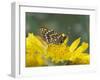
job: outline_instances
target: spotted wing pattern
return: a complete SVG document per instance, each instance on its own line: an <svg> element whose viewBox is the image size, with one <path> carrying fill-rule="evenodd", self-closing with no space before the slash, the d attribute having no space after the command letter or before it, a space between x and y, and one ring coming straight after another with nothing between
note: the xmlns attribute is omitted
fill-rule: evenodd
<svg viewBox="0 0 100 80"><path fill-rule="evenodd" d="M40 33L43 39L48 43L58 44L63 43L66 38L65 34L58 33L53 30L54 29L49 29L45 27L41 27L40 29Z"/></svg>

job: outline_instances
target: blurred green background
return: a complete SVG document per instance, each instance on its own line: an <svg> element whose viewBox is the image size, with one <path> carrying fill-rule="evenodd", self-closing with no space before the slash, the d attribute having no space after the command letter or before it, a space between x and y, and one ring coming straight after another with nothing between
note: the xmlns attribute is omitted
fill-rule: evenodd
<svg viewBox="0 0 100 80"><path fill-rule="evenodd" d="M81 37L81 42L82 42L84 41L89 43L89 15L83 15L67 14L58 14L44 13L40 13L26 12L26 36L31 32L35 34L38 34L39 28L44 25L48 26L50 29L54 29L56 32L60 33L64 33L69 36L69 40L68 44L70 45L74 40L80 37ZM89 52L89 49L86 51Z"/></svg>

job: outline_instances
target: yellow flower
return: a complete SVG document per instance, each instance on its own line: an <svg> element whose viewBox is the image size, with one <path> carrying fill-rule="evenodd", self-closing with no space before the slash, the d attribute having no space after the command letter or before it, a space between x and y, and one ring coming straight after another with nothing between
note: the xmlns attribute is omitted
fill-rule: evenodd
<svg viewBox="0 0 100 80"><path fill-rule="evenodd" d="M69 47L67 44L68 38L63 42L65 43L59 44L48 44L47 53L46 57L51 59L53 61L51 62L57 63L65 61L71 61L72 64L89 64L89 54L88 53L84 53L84 52L88 47L88 43L84 42L83 42L81 46L78 47L78 46L80 42L80 38L76 39Z"/></svg>
<svg viewBox="0 0 100 80"><path fill-rule="evenodd" d="M36 37L33 33L29 33L27 38L26 39L26 67L37 66L45 65L44 56L43 54L47 53L46 52L46 50L47 46L45 42L37 36Z"/></svg>
<svg viewBox="0 0 100 80"><path fill-rule="evenodd" d="M53 43L48 44L38 36L34 35L33 33L29 33L27 38L26 39L26 67L41 66L45 65L49 65L48 59L49 61L50 59L53 64L61 63L59 62L66 64L68 62L68 64L89 64L90 60L90 58L89 53L84 52L86 51L88 47L88 43L84 42L82 42L82 43L79 47L80 42L80 38L79 38L72 42L72 43L69 47L68 43L67 45L68 39L67 37L64 42L61 44L51 44ZM66 63L64 63L65 61Z"/></svg>

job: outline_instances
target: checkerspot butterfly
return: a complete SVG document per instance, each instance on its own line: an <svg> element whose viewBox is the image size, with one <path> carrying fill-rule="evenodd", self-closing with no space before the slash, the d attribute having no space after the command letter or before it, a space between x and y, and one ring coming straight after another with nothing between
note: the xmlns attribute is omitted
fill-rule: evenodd
<svg viewBox="0 0 100 80"><path fill-rule="evenodd" d="M67 36L63 33L59 33L53 30L54 29L49 29L46 27L41 27L40 30L40 34L44 40L48 43L59 44L63 43Z"/></svg>

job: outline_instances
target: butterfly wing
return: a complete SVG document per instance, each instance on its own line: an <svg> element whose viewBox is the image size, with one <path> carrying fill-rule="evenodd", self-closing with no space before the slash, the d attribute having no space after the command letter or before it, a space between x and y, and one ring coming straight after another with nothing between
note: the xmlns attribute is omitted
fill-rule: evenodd
<svg viewBox="0 0 100 80"><path fill-rule="evenodd" d="M60 34L56 32L52 29L44 28L46 27L41 27L40 29L40 33L43 39L48 43L58 44L63 43L66 38L67 37L63 34Z"/></svg>

